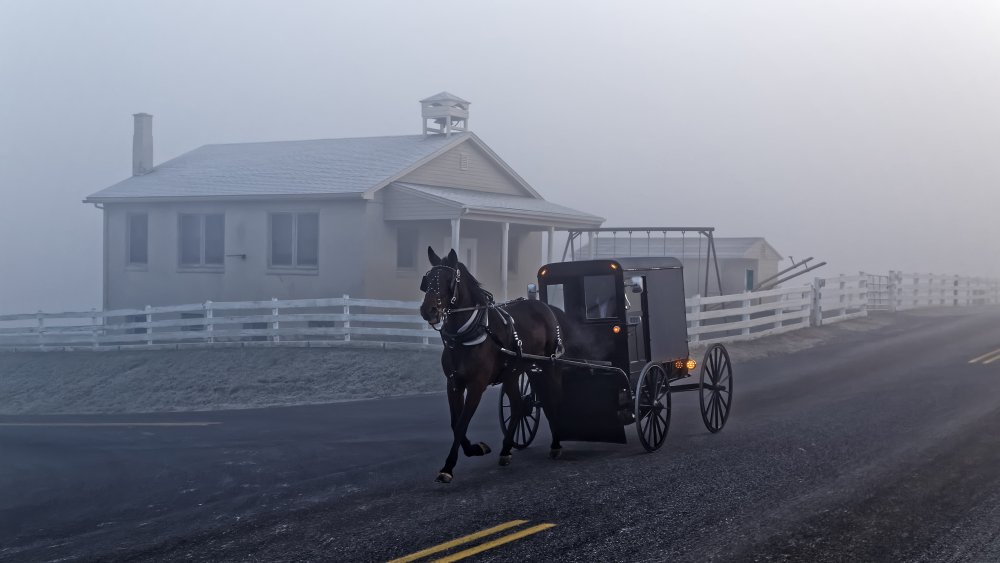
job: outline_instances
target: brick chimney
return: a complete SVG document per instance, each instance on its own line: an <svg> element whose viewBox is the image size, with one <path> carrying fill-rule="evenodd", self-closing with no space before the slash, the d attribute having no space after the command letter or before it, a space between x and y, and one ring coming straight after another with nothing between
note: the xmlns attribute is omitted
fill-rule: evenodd
<svg viewBox="0 0 1000 563"><path fill-rule="evenodd" d="M153 167L153 148L152 125L152 115L145 113L137 113L133 115L134 119L133 152L133 176L143 175L151 171Z"/></svg>

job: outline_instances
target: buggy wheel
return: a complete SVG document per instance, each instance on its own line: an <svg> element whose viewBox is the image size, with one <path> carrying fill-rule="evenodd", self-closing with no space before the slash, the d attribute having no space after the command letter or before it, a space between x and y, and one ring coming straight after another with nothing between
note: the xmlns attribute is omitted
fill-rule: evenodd
<svg viewBox="0 0 1000 563"><path fill-rule="evenodd" d="M666 373L660 365L655 363L651 363L646 365L641 373L636 387L635 398L636 429L640 441L644 448L649 452L659 449L665 440L669 428L671 411L671 397L669 383Z"/></svg>
<svg viewBox="0 0 1000 563"><path fill-rule="evenodd" d="M701 411L704 423L708 430L713 433L719 432L725 425L728 419L731 408L733 381L730 357L725 347L719 344L715 344L706 351L701 368L699 384L699 395Z"/></svg>
<svg viewBox="0 0 1000 563"><path fill-rule="evenodd" d="M533 390L527 373L523 372L518 376L517 386L521 404L515 405L511 404L506 393L501 390L499 401L499 415L501 428L505 435L510 431L513 442L513 447L518 450L524 449L530 445L536 435L540 421L540 404L536 392Z"/></svg>

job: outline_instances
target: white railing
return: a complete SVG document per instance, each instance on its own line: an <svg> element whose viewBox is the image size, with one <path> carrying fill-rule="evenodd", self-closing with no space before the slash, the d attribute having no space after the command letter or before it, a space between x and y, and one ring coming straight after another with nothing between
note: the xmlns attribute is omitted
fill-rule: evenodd
<svg viewBox="0 0 1000 563"><path fill-rule="evenodd" d="M310 346L439 347L439 336L416 314L420 302L358 299L345 295L340 298L207 303L117 310L0 315L0 349L27 350L114 349L255 346ZM869 274L816 279L809 285L730 295L686 299L689 340L703 343L744 340L866 316L869 302L889 303L888 309L893 311L932 306L975 306L1000 303L1000 280L993 279L891 272L886 283L874 288L868 286Z"/></svg>
<svg viewBox="0 0 1000 563"><path fill-rule="evenodd" d="M724 341L746 340L789 331L809 326L814 299L812 288L808 286L797 287L705 298L696 296L687 300L689 341L706 343Z"/></svg>
<svg viewBox="0 0 1000 563"><path fill-rule="evenodd" d="M384 347L388 344L428 346L432 341L438 344L437 335L416 312L420 302L358 299L346 295L340 298L207 303L117 310L9 315L0 316L0 347L20 349L65 349L174 348L178 347L263 345L330 346L346 343Z"/></svg>
<svg viewBox="0 0 1000 563"><path fill-rule="evenodd" d="M910 274L891 272L888 279L888 291L891 310L901 310L919 307L944 306L958 306L981 305L996 303L1000 300L1000 280L978 277L968 277L928 274Z"/></svg>

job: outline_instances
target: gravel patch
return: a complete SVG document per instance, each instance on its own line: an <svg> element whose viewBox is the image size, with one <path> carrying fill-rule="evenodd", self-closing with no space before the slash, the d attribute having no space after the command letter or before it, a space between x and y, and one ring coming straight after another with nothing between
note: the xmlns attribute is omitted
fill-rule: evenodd
<svg viewBox="0 0 1000 563"><path fill-rule="evenodd" d="M778 335L768 336L756 339L723 344L734 360L746 361L802 351L824 343L844 332L863 332L875 330L892 325L897 317L887 313L875 313L866 317L827 325L820 327L809 327ZM690 348L692 357L700 361L708 346L692 342ZM955 310L950 308L951 315L955 315Z"/></svg>
<svg viewBox="0 0 1000 563"><path fill-rule="evenodd" d="M313 404L442 391L445 385L440 365L440 352L429 351L332 348L241 348L231 349L95 352L30 352L0 353L0 414L74 414L208 410Z"/></svg>

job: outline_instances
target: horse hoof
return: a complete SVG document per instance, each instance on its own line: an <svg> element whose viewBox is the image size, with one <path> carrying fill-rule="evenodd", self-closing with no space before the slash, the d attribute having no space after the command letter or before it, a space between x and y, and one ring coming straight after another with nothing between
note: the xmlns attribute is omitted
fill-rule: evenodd
<svg viewBox="0 0 1000 563"><path fill-rule="evenodd" d="M450 473L440 472L434 482L440 483L447 484L451 482L453 477Z"/></svg>
<svg viewBox="0 0 1000 563"><path fill-rule="evenodd" d="M562 455L562 451L561 448L559 449L550 449L549 457L554 460L554 459L558 459Z"/></svg>
<svg viewBox="0 0 1000 563"><path fill-rule="evenodd" d="M479 442L479 446L481 451L481 455L485 456L492 452L491 448L484 442Z"/></svg>
<svg viewBox="0 0 1000 563"><path fill-rule="evenodd" d="M501 455L499 458L499 465L502 466L508 466L511 464L511 460L512 456L510 455Z"/></svg>

